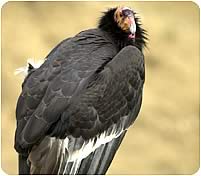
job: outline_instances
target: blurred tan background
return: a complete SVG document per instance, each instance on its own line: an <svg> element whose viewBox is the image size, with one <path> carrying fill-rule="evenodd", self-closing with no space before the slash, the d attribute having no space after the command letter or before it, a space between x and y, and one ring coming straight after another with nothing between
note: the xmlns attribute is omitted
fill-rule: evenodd
<svg viewBox="0 0 201 176"><path fill-rule="evenodd" d="M2 139L1 144L2 148L2 169L9 174L17 174L17 154L13 148L13 142L15 127L15 109L17 98L21 90L22 78L13 75L15 69L26 64L27 58L44 58L56 44L65 38L72 36L83 30L96 27L97 21L105 9L122 4L129 6L137 11L141 17L143 25L149 33L150 40L148 45L148 49L145 50L146 68L146 79L144 93L143 105L139 117L130 129L119 150L107 174L191 174L197 171L199 167L199 7L192 2L81 2L7 2L2 9L2 108L1 117L2 131Z"/></svg>

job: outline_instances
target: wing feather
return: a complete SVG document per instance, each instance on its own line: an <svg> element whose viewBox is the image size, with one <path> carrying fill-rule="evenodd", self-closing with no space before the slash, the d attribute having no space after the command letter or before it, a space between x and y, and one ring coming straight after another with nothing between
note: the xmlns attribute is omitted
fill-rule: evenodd
<svg viewBox="0 0 201 176"><path fill-rule="evenodd" d="M15 147L18 152L22 153L26 153L31 149L29 156L31 163L31 173L38 174L45 174L57 173L68 174L105 173L111 162L128 127L133 123L137 116L141 106L142 92L144 80L144 61L142 53L136 47L128 46L123 49L116 55L117 49L113 48L113 44L106 41L102 40L102 36L93 37L90 32L86 32L62 43L47 57L49 57L40 68L33 71L25 80L22 93L18 101L16 112L18 123L15 139ZM88 45L83 45L86 38L89 43ZM53 161L44 163L49 157ZM106 161L100 166L101 160ZM95 169L90 169L93 164ZM93 44L93 47L89 44Z"/></svg>
<svg viewBox="0 0 201 176"><path fill-rule="evenodd" d="M142 98L142 91L144 80L144 63L143 56L139 50L130 46L125 48L107 64L105 66L100 72L97 72L86 80L85 84L78 94L74 96L68 108L66 109L57 123L61 128L62 124L66 135L63 140L62 155L63 159L59 161L60 168L58 174L104 174L107 170L125 134L127 129L135 120L140 110Z"/></svg>

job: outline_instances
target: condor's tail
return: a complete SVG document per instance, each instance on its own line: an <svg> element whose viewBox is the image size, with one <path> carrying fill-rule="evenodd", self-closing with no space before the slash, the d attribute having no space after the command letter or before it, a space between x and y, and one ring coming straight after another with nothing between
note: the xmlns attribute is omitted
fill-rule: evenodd
<svg viewBox="0 0 201 176"><path fill-rule="evenodd" d="M126 133L126 131L124 131L119 137L112 140L112 141L101 146L92 153L86 158L83 160L81 164L77 174L80 175L84 174L91 175L101 175L106 174L107 171L118 149Z"/></svg>
<svg viewBox="0 0 201 176"><path fill-rule="evenodd" d="M18 157L18 163L19 175L29 175L30 173L30 166L27 159L29 157L19 154Z"/></svg>
<svg viewBox="0 0 201 176"><path fill-rule="evenodd" d="M114 157L114 156L118 149L127 131L123 131L120 136L111 140L110 142L103 144L99 147L93 152L85 158L81 160L70 161L71 156L65 147L64 148L65 144L64 140L49 137L45 137L38 146L33 148L29 156L30 164L31 162L30 174L46 174L73 175L102 175L106 173ZM75 151L80 141L76 140L73 141L69 140L71 146Z"/></svg>

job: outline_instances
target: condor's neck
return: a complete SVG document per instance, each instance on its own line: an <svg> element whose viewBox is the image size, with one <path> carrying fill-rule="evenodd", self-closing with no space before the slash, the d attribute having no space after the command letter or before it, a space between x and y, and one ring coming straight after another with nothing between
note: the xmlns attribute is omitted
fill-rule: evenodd
<svg viewBox="0 0 201 176"><path fill-rule="evenodd" d="M118 31L118 29L114 31L112 30L107 30L100 28L98 29L100 29L107 35L114 44L118 50L120 50L126 46L131 45L135 46L134 45L134 41L128 38L127 34L125 34L120 31Z"/></svg>
<svg viewBox="0 0 201 176"><path fill-rule="evenodd" d="M133 45L134 47L134 41L130 39L129 40L127 35L126 37L121 39L122 38L118 39L118 36L113 36L113 40L114 40L117 46L120 50L125 47L129 45Z"/></svg>
<svg viewBox="0 0 201 176"><path fill-rule="evenodd" d="M98 28L106 33L110 37L113 42L117 47L120 50L126 46L130 45L134 45L134 41L133 40L128 38L128 34L125 33L118 27L116 23L113 19L113 13L115 13L111 11L110 13L109 13L105 16L100 19L99 23Z"/></svg>

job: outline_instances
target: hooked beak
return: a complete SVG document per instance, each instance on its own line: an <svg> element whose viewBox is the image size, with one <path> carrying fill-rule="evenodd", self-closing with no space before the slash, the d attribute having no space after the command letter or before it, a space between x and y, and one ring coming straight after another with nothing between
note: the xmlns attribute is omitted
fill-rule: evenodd
<svg viewBox="0 0 201 176"><path fill-rule="evenodd" d="M133 11L130 8L126 7L121 7L117 8L117 9L114 14L114 19L117 23L120 28L126 33L128 34L128 38L134 39L135 37L136 29L136 25Z"/></svg>
<svg viewBox="0 0 201 176"><path fill-rule="evenodd" d="M130 29L130 33L129 38L133 38L131 39L135 38L136 26L136 24L133 16L128 16L128 20L130 24L129 31Z"/></svg>

